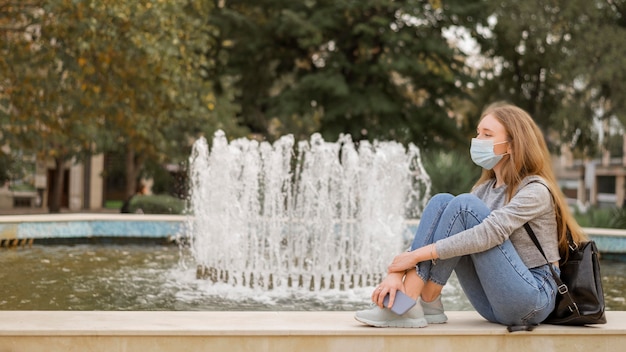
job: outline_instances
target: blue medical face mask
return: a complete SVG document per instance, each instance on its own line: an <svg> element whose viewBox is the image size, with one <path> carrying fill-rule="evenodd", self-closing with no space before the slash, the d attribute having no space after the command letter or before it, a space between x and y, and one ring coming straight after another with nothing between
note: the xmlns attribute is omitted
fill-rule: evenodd
<svg viewBox="0 0 626 352"><path fill-rule="evenodd" d="M470 154L472 159L475 164L489 170L493 169L497 164L507 153L496 155L494 151L494 146L499 144L508 143L508 141L501 142L495 143L491 140L483 140L475 138L472 138L471 143Z"/></svg>

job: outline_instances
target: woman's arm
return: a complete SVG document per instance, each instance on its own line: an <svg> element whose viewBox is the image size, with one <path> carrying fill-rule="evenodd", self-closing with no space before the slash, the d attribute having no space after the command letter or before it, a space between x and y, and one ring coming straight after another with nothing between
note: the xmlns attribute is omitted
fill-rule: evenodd
<svg viewBox="0 0 626 352"><path fill-rule="evenodd" d="M516 230L522 227L524 223L528 222L540 216L554 211L552 196L545 186L538 183L529 183L517 192L511 201L502 207L494 210L478 225L452 236L436 241L436 251L440 258L445 259L484 251L503 243Z"/></svg>
<svg viewBox="0 0 626 352"><path fill-rule="evenodd" d="M434 260L438 258L435 245L431 244L426 246L425 246L409 252L404 252L396 256L388 267L388 273L400 272L404 272L415 267L417 263L428 260Z"/></svg>

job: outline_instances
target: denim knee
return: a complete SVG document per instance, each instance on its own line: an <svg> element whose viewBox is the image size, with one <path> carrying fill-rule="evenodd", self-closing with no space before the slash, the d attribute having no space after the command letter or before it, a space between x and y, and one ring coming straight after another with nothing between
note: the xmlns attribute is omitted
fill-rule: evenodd
<svg viewBox="0 0 626 352"><path fill-rule="evenodd" d="M462 204L472 204L478 201L484 205L484 201L483 201L475 195L470 193L463 193L455 197L454 201L458 202Z"/></svg>
<svg viewBox="0 0 626 352"><path fill-rule="evenodd" d="M428 203L432 203L433 205L437 204L446 204L450 202L453 198L455 198L452 194L448 193L439 193L431 197L431 198Z"/></svg>

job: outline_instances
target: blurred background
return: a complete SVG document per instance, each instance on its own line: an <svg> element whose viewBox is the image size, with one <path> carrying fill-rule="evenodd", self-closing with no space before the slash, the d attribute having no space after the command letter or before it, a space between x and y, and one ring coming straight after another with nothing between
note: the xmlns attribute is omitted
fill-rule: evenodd
<svg viewBox="0 0 626 352"><path fill-rule="evenodd" d="M394 140L419 146L434 192L468 192L481 170L472 164L467 151L482 109L493 102L506 101L526 109L543 130L554 157L554 165L563 190L575 208L581 225L626 228L623 206L626 171L624 125L626 117L626 1L622 0L412 0L402 1L380 0L253 0L83 0L0 0L0 214L47 212L108 212L185 213L187 195L187 165L193 141L202 136L210 140L215 132L222 129L229 139L246 138L272 142L286 133L307 141L314 132L333 142L342 134L350 134L354 140Z"/></svg>

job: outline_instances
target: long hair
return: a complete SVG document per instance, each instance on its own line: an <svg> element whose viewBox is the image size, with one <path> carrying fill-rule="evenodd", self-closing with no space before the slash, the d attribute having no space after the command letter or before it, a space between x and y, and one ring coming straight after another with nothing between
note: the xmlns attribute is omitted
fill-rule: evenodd
<svg viewBox="0 0 626 352"><path fill-rule="evenodd" d="M577 243L587 240L587 237L573 216L563 194L558 186L552 167L551 158L542 132L527 112L520 108L509 104L494 104L486 108L481 116L481 120L488 115L495 117L504 127L508 137L511 153L504 156L502 160L501 175L507 187L507 203L512 198L520 183L527 176L536 175L541 177L545 180L554 200L558 235L559 251L562 258L567 259L568 250L567 231L571 233L573 240ZM495 171L483 169L481 176L474 186L475 187L495 177Z"/></svg>

